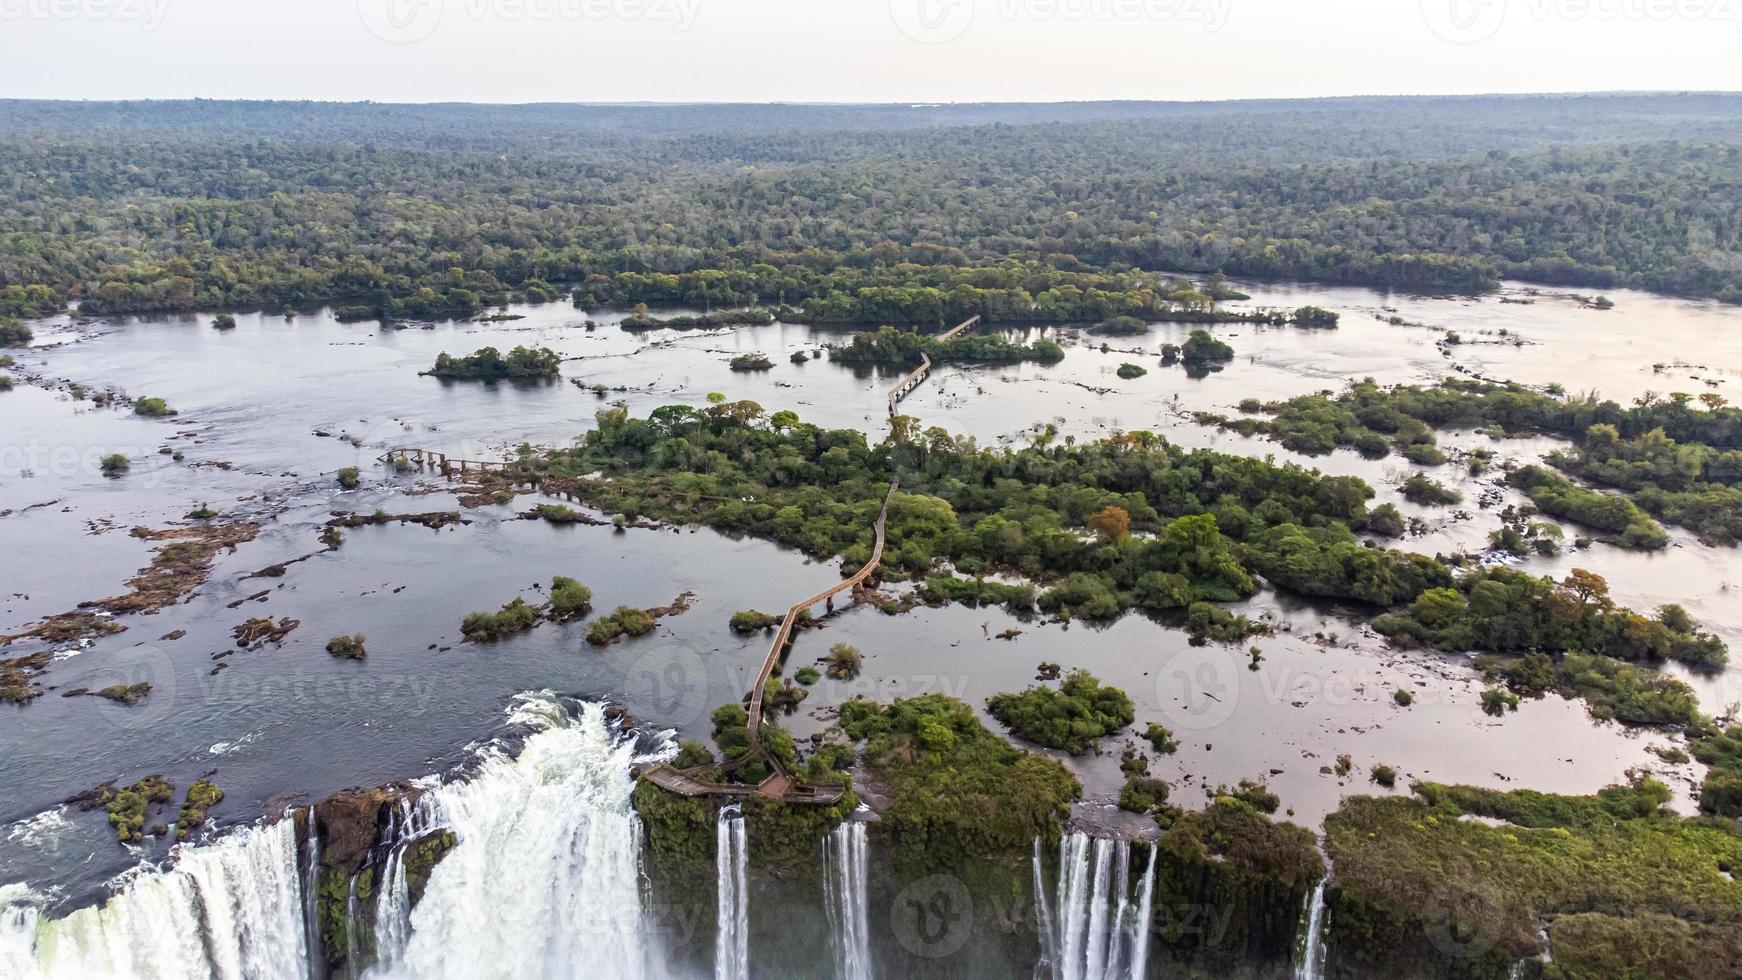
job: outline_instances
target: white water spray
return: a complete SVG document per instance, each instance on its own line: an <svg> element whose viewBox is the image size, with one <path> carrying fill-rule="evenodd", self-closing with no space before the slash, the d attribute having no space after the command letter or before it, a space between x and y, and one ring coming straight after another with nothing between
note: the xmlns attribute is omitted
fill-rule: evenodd
<svg viewBox="0 0 1742 980"><path fill-rule="evenodd" d="M164 980L302 980L307 967L294 824L287 818L271 825L239 831L209 845L180 848L175 866L167 871L142 869L102 906L81 909L59 920L40 919L36 910L11 906L0 914L0 976L11 978L115 978L160 978Z"/></svg>
<svg viewBox="0 0 1742 980"><path fill-rule="evenodd" d="M745 824L738 807L734 805L722 809L717 820L717 923L715 969L716 980L746 980L748 973L747 838Z"/></svg>
<svg viewBox="0 0 1742 980"><path fill-rule="evenodd" d="M873 975L869 945L867 883L868 849L866 828L863 822L848 821L835 829L825 843L825 883L828 912L834 938L837 980L869 980Z"/></svg>
<svg viewBox="0 0 1742 980"><path fill-rule="evenodd" d="M1040 971L1057 980L1119 980L1142 977L1147 966L1155 857L1153 848L1133 904L1130 877L1130 843L1089 837L1078 832L1065 837L1060 843L1056 923L1046 901L1038 842L1034 854L1036 889L1043 950Z"/></svg>
<svg viewBox="0 0 1742 980"><path fill-rule="evenodd" d="M1325 899L1326 879L1321 879L1310 896L1304 918L1304 929L1297 963L1294 974L1295 980L1322 980L1327 951L1324 940L1325 922Z"/></svg>
<svg viewBox="0 0 1742 980"><path fill-rule="evenodd" d="M427 980L522 977L633 980L667 975L667 969L651 959L649 918L643 914L640 887L641 826L631 806L632 763L653 760L636 756L634 742L613 732L600 705L586 705L574 716L551 694L522 696L511 713L510 722L536 729L516 757L499 748L488 750L473 777L431 789L414 813L429 813L457 835L457 845L435 868L413 914L402 959L371 974Z"/></svg>

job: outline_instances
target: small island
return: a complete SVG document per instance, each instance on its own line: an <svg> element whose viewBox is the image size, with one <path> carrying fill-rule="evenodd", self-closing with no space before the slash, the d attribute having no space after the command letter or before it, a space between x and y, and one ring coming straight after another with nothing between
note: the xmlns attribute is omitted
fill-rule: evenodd
<svg viewBox="0 0 1742 980"><path fill-rule="evenodd" d="M495 347L482 347L472 355L456 358L444 351L438 356L432 369L422 374L449 380L512 380L553 379L560 374L560 356L547 348L531 349L518 345L504 358Z"/></svg>

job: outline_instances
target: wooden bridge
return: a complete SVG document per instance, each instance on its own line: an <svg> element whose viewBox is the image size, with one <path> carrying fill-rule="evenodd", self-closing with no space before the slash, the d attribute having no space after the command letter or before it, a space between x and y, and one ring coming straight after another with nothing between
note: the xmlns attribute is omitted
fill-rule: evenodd
<svg viewBox="0 0 1742 980"><path fill-rule="evenodd" d="M859 587L878 570L885 543L885 532L889 503L897 489L898 483L892 480L890 488L874 526L875 536L873 551L868 561L855 574L832 587L791 606L783 619L750 694L748 724L753 744L759 743L763 698L767 684L786 649L790 644L793 631L800 616L819 603L831 603L834 596Z"/></svg>
<svg viewBox="0 0 1742 980"><path fill-rule="evenodd" d="M414 466L420 469L433 468L450 478L456 475L467 475L473 472L484 473L505 473L517 464L509 461L487 461L450 458L447 454L416 448L391 448L378 458L379 462L389 463L398 468Z"/></svg>
<svg viewBox="0 0 1742 980"><path fill-rule="evenodd" d="M928 355L922 352L920 365L901 379L888 395L888 412L891 417L897 414L897 408L900 401L929 376L932 365ZM955 338L980 322L981 317L976 315L939 336L940 342L946 342Z"/></svg>

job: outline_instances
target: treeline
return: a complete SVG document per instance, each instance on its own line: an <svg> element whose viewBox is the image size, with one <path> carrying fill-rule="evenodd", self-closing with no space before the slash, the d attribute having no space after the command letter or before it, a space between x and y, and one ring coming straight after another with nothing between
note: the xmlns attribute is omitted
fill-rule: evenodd
<svg viewBox="0 0 1742 980"><path fill-rule="evenodd" d="M300 308L330 301L381 309L430 289L414 306L435 316L463 306L453 275L524 291L532 280L567 285L624 272L668 274L751 265L779 254L929 248L948 264L980 266L1053 257L1110 274L1133 268L1464 291L1490 288L1503 275L1603 289L1630 286L1742 301L1735 256L1742 248L1742 150L1732 143L1644 142L1422 160L1375 149L1371 118L1335 152L1276 159L1261 128L1239 132L1204 122L1181 167L1157 165L1157 153L1177 153L1180 131L1150 123L1106 121L963 130L789 134L751 131L667 140L620 135L598 141L487 137L374 140L340 124L271 140L199 125L132 135L55 126L36 115L0 143L0 167L9 176L8 207L0 217L0 284L28 291L9 307L27 315L76 299L92 314L203 308ZM1310 136L1335 144L1336 127Z"/></svg>
<svg viewBox="0 0 1742 980"><path fill-rule="evenodd" d="M1498 652L1585 651L1624 661L1678 660L1707 671L1724 665L1725 647L1672 606L1651 617L1612 607L1599 577L1577 572L1585 600L1577 606L1540 601L1571 586L1516 573L1462 572L1447 560L1363 544L1354 532L1398 525L1393 507L1367 508L1374 491L1361 480L1205 450L1185 451L1143 431L1066 447L1043 439L1023 449L980 449L970 440L898 416L891 441L872 447L858 431L819 429L787 411L768 415L752 401L696 409L669 405L640 420L611 407L574 448L553 451L540 463L558 480L601 471L612 478L569 484L600 507L625 514L649 514L777 540L820 557L843 556L849 568L869 559L873 527L893 472L903 488L889 500L883 566L925 580L927 596L1008 604L1091 620L1110 620L1133 608L1159 613L1190 608L1206 635L1238 636L1251 630L1213 622L1199 604L1236 601L1256 594L1255 574L1297 593L1363 603L1383 613L1387 634L1409 642ZM985 587L978 577L992 573L1021 574L1043 588Z"/></svg>
<svg viewBox="0 0 1742 980"><path fill-rule="evenodd" d="M1064 350L1057 342L1044 338L1026 344L1013 342L994 334L968 332L946 341L937 337L885 326L874 332L859 332L848 344L831 347L830 359L842 364L900 366L919 365L922 353L937 363L1014 363L1024 361L1051 363L1064 358Z"/></svg>

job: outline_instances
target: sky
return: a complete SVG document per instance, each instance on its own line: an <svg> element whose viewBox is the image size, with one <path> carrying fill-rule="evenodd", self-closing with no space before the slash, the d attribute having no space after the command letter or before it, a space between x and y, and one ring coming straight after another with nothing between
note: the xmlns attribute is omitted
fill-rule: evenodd
<svg viewBox="0 0 1742 980"><path fill-rule="evenodd" d="M1352 95L1647 90L1742 90L1742 0L0 0L0 97L42 99L203 98L511 102L868 102L1194 100Z"/></svg>

